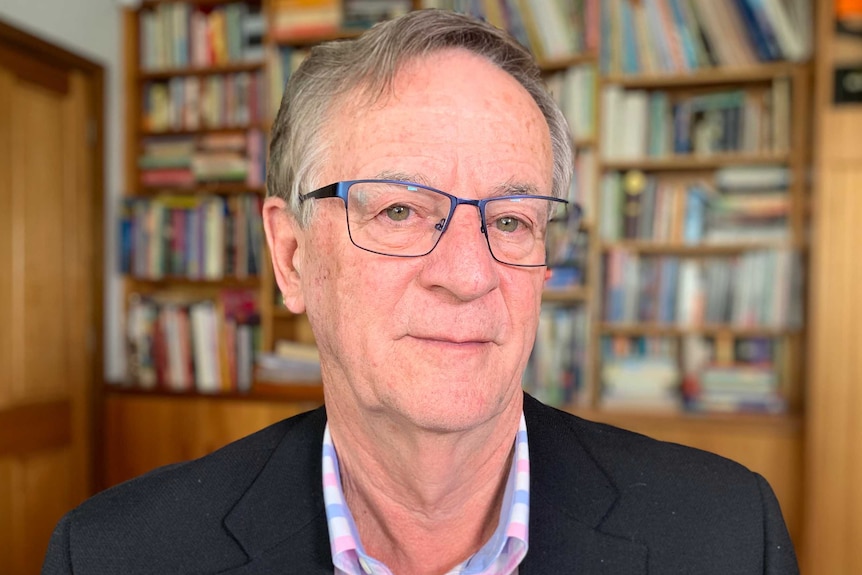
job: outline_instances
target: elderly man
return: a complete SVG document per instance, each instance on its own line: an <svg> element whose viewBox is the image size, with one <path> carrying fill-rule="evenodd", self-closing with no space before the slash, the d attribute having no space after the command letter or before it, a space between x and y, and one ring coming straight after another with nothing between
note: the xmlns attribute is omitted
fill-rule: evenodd
<svg viewBox="0 0 862 575"><path fill-rule="evenodd" d="M561 201L572 173L572 151L563 118L543 87L531 56L502 32L464 16L427 10L378 26L356 41L319 46L290 80L274 127L264 222L277 282L289 310L307 313L320 350L326 407L276 424L200 460L162 469L99 495L72 512L57 526L44 573L429 574L581 574L608 573L795 574L795 554L773 493L762 478L723 458L592 423L547 407L522 393L521 380L534 340L547 268L546 236L559 219L577 212Z"/></svg>

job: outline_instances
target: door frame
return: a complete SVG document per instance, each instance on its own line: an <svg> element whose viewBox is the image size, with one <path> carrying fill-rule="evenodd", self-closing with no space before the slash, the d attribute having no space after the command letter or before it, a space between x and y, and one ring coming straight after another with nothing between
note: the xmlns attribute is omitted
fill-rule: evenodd
<svg viewBox="0 0 862 575"><path fill-rule="evenodd" d="M99 390L103 382L104 268L104 138L105 130L104 105L105 73L102 65L12 26L0 19L0 60L29 81L54 86L50 70L76 71L87 77L89 89L89 116L93 121L88 127L92 153L87 155L91 162L92 186L89 196L92 219L91 240L92 244L93 274L92 306L93 312L91 386L84 395L88 398L87 412L91 416L80 422L65 409L62 402L41 407L22 406L0 411L0 457L66 445L74 433L84 437L91 447L86 465L87 477L83 478L88 496L102 487L98 483L102 448L97 427L100 423L101 397ZM3 441L2 437L15 437L13 431L30 422L38 422L39 432L13 441Z"/></svg>

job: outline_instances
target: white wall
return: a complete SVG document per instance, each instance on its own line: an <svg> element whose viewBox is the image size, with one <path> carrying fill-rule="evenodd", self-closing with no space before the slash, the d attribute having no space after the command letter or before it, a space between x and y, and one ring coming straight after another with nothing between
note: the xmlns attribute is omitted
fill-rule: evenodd
<svg viewBox="0 0 862 575"><path fill-rule="evenodd" d="M105 329L104 333L105 377L118 380L124 372L123 345L120 331L121 289L120 279L116 273L116 201L122 190L122 100L122 57L121 2L117 0L0 0L0 20L102 65L105 69L105 188L105 303Z"/></svg>

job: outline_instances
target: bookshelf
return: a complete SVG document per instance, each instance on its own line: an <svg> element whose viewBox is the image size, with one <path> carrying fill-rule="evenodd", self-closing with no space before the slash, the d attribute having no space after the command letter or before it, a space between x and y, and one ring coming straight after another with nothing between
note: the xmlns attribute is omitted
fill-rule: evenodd
<svg viewBox="0 0 862 575"><path fill-rule="evenodd" d="M637 317L612 320L607 315L607 260L618 252L643 261L674 259L701 265L744 258L747 254L783 251L797 253L802 271L806 266L810 205L808 186L809 128L804 121L810 108L812 69L804 57L761 61L748 57L724 64L717 55L700 56L713 60L686 68L637 70L629 73L616 66L611 41L620 41L611 19L626 5L652 5L657 3L589 0L571 3L581 8L571 27L556 34L576 38L561 48L538 34L534 13L526 13L512 32L541 55L541 68L573 126L577 157L576 183L570 198L584 205L585 220L579 233L579 260L556 276L561 282L546 289L537 349L564 340L566 351L544 365L537 350L528 369L527 379L549 378L528 390L540 397L583 416L714 451L740 461L766 475L777 491L793 534L800 530L801 458L806 330L804 324L657 320ZM149 85L169 85L176 78L204 80L238 74L261 75L259 114L238 125L172 125L169 135L197 140L213 135L229 136L267 130L282 80L307 48L321 41L353 37L359 32L333 21L313 32L294 34L276 29L273 11L279 9L279 0L171 2L145 2L140 9L125 11L127 94L142 96ZM127 384L106 386L106 453L123 461L118 468L106 470L106 483L113 483L172 460L201 455L225 442L322 401L322 391L318 385L279 385L258 381L243 391L228 386L207 394L193 388L141 390ZM679 402L673 408L651 409L634 405L613 408L603 404L606 340L662 339L674 366L681 366L685 342L701 338L726 355L739 340L780 343L783 365L777 370L784 402L775 414L692 411ZM717 173L779 166L790 178L783 188L785 233L779 238L753 238L727 243L685 240L680 212L675 214L676 235L653 237L606 233L608 208L603 181L608 174L639 173L644 179L671 183L677 196L688 182L701 182L715 194ZM761 114L784 118L780 133L767 144L739 149L714 147L707 150L608 153L611 134L606 125L608 89L623 95L636 92L644 99L661 92L668 109L728 93ZM141 13L183 3L192 14L239 4L266 17L255 61L141 68ZM254 291L257 350L272 351L280 340L314 344L307 318L288 312L280 303L265 248L253 273L243 277L224 273L208 280L166 273L158 277L127 277L126 294L180 293L184 297L216 301L221 290ZM141 185L139 163L146 142L166 131L147 127L143 97L128 98L126 189L133 198L186 197L263 197L261 182L196 181L183 185ZM141 444L142 421L166 421L166 415L191 418L212 429L196 429L193 442L178 441L175 449L148 450L137 460L121 454L123 443ZM475 9L479 3L416 0L397 4L399 10L432 7ZM524 0L517 5L537 12L558 2ZM484 13L491 23L512 27L499 13ZM699 0L666 0L672 4L707 5ZM626 135L642 118L624 123ZM769 107L776 101L782 108L777 112ZM645 139L650 126L641 126Z"/></svg>

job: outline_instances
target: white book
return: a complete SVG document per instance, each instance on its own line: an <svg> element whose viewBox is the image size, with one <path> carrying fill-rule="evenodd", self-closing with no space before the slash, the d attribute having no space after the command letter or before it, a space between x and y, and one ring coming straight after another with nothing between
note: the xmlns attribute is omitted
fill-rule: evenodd
<svg viewBox="0 0 862 575"><path fill-rule="evenodd" d="M218 347L216 343L217 329L216 311L211 301L206 300L194 303L190 309L190 317L195 365L196 371L196 378L195 385L198 391L205 393L214 392L219 392L221 388L218 351Z"/></svg>
<svg viewBox="0 0 862 575"><path fill-rule="evenodd" d="M603 87L602 93L601 116L601 149L603 158L607 160L613 160L622 158L625 136L624 111L624 93L621 87L613 85Z"/></svg>
<svg viewBox="0 0 862 575"><path fill-rule="evenodd" d="M647 131L648 127L649 99L648 93L644 90L629 90L624 93L623 100L623 119L621 129L624 133L619 136L622 144L620 157L628 159L644 158L647 154Z"/></svg>
<svg viewBox="0 0 862 575"><path fill-rule="evenodd" d="M805 45L802 34L794 24L789 15L787 9L781 0L754 0L754 4L760 3L774 31L778 44L785 59L792 61L802 61L810 55L810 47Z"/></svg>

